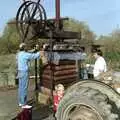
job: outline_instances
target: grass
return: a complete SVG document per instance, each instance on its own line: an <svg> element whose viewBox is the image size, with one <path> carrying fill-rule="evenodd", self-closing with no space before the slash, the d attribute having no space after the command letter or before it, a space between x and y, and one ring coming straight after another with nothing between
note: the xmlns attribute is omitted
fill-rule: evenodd
<svg viewBox="0 0 120 120"><path fill-rule="evenodd" d="M16 68L15 70L16 66L15 68L16 64L16 58L14 54L10 54L12 55L4 55L0 56L0 86L14 85L15 83L15 74Z"/></svg>

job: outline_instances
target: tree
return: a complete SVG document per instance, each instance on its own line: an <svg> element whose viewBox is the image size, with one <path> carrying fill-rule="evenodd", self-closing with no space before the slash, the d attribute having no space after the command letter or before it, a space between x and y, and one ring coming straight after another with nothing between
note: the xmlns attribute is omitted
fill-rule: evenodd
<svg viewBox="0 0 120 120"><path fill-rule="evenodd" d="M115 30L110 34L106 36L100 36L96 42L97 43L103 45L103 46L102 50L104 51L104 55L109 64L111 68L116 69L120 69L120 64L119 66L120 58L119 60L120 56L120 46L119 48L120 44L120 29L117 29Z"/></svg>
<svg viewBox="0 0 120 120"><path fill-rule="evenodd" d="M15 24L7 24L5 27L3 34L1 38L0 45L0 53L5 53L3 54L8 53L12 53L16 52L18 44L19 44L19 36L18 36ZM10 21L12 21L11 19Z"/></svg>
<svg viewBox="0 0 120 120"><path fill-rule="evenodd" d="M94 41L96 37L96 35L91 31L93 30L90 30L89 26L84 22L73 19L71 19L69 20L64 22L64 29L67 30L78 32L82 33L81 34L81 39L79 39L79 42L80 46L84 46L89 49L87 50L90 51L88 50L92 48L90 48Z"/></svg>

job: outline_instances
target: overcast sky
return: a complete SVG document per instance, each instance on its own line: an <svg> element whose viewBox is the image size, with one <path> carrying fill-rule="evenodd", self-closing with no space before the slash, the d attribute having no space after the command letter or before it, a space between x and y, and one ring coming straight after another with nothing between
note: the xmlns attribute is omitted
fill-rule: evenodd
<svg viewBox="0 0 120 120"><path fill-rule="evenodd" d="M83 21L87 22L87 23L92 31L93 31L98 35L111 33L113 29L119 28L120 22L120 0L61 0L61 16L64 17L66 16L74 18L80 21ZM9 20L16 16L16 13L20 5L22 0L1 0L0 9L0 32L3 31L6 24L8 20ZM55 0L40 0L42 1L47 13L47 16L53 18L51 17L55 17Z"/></svg>

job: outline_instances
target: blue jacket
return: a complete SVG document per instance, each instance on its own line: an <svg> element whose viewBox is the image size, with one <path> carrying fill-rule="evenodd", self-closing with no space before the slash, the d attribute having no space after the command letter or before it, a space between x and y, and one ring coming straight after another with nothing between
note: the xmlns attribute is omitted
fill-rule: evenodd
<svg viewBox="0 0 120 120"><path fill-rule="evenodd" d="M17 64L18 70L23 71L28 71L28 63L31 59L32 60L40 58L40 52L34 53L29 53L24 51L20 51L17 55L16 57L17 61Z"/></svg>

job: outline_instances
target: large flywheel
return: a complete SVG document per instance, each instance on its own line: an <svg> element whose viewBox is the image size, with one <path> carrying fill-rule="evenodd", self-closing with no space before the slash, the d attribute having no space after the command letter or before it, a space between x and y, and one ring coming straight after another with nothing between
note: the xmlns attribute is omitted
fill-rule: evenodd
<svg viewBox="0 0 120 120"><path fill-rule="evenodd" d="M44 30L46 26L46 14L45 10L42 5L39 2L27 1L23 3L18 10L16 17L16 26L22 42L25 42L25 40L29 40L35 38L37 34L38 34Z"/></svg>

